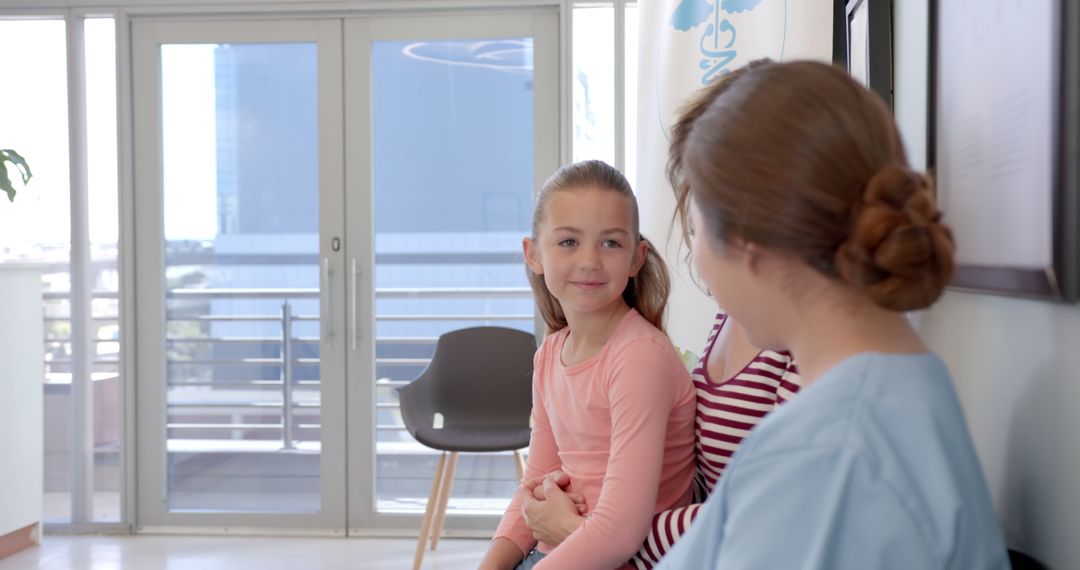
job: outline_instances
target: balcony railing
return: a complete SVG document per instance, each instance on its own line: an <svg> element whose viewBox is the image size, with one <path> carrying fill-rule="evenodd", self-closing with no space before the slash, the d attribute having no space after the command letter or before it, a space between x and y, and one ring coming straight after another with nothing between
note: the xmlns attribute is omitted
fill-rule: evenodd
<svg viewBox="0 0 1080 570"><path fill-rule="evenodd" d="M200 332L199 336L166 335L167 367L195 367L212 372L199 378L194 375L169 383L166 398L169 432L229 433L212 439L279 441L281 450L317 447L318 436L303 438L298 433L313 433L321 427L317 417L321 404L318 392L319 379L297 377L297 366L318 367L319 337L296 335L297 326L318 330L319 315L296 311L297 301L310 308L319 298L319 289L309 288L287 289L171 289L167 294L167 301L192 302L196 306L224 300L275 301L280 311L218 314L214 311L191 312L191 302L185 311L167 311L166 331L172 323L192 323ZM56 307L69 299L67 293L46 292L46 383L63 384L70 381L69 337L62 334L69 319ZM392 354L391 348L419 353L432 350L438 335L376 336L376 370L413 370L427 366L431 358L426 356ZM529 288L388 288L375 290L375 299L531 299ZM376 322L438 322L440 327L458 321L463 327L490 324L531 323L534 317L531 312L511 313L414 313L400 311L375 315ZM377 433L402 432L395 388L408 384L413 378L394 373L375 379L376 401ZM119 334L114 338L94 339L93 379L102 380L118 376ZM222 323L270 323L275 334L240 336L211 334ZM235 378L217 374L221 367L276 367L276 377ZM273 356L236 356L213 351L213 347L277 347ZM111 314L94 314L95 331L108 326L119 332L115 308ZM199 358L178 358L168 350L177 346L201 346ZM113 307L119 305L116 292L95 292L92 296L96 310L102 301ZM276 388L277 396L266 399L258 397ZM277 416L279 421L267 421L266 415ZM401 435L381 440L403 439ZM389 351L393 356L378 356Z"/></svg>

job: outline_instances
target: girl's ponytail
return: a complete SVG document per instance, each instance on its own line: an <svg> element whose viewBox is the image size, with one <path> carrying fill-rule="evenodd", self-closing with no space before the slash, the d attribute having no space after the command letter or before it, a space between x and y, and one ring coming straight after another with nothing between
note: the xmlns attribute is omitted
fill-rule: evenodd
<svg viewBox="0 0 1080 570"><path fill-rule="evenodd" d="M623 293L623 298L627 305L636 310L647 320L660 330L664 330L663 320L670 291L670 278L664 261L657 250L650 241L642 237L638 238L646 244L646 257L643 264L637 274L631 279Z"/></svg>

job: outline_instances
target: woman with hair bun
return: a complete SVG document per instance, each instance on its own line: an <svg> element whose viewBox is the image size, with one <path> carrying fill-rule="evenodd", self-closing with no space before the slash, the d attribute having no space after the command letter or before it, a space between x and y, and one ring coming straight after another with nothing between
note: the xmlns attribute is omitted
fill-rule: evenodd
<svg viewBox="0 0 1080 570"><path fill-rule="evenodd" d="M759 64L735 77L693 122L679 156L685 183L678 187L680 214L690 221L693 263L719 305L738 322L753 345L795 354L804 386L799 395L767 416L744 441L689 531L662 560L660 568L984 569L1008 567L1006 551L990 496L946 367L923 343L902 312L928 307L939 297L953 270L954 239L936 207L929 181L909 167L898 131L885 104L838 68L820 63Z"/></svg>

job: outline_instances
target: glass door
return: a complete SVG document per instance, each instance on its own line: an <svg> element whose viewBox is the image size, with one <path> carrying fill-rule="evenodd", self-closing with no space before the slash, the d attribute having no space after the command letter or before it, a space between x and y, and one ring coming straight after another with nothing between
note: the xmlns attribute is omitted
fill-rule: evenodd
<svg viewBox="0 0 1080 570"><path fill-rule="evenodd" d="M138 521L140 526L287 527L342 534L345 528L344 325L343 106L341 20L291 21L135 21L133 29L137 274Z"/></svg>
<svg viewBox="0 0 1080 570"><path fill-rule="evenodd" d="M401 423L395 390L424 370L440 333L467 326L496 325L534 331L536 323L520 254L521 238L529 232L532 193L559 164L558 13L556 7L495 13L425 14L302 21L137 20L133 24L137 327L138 525L292 529L336 533L418 528L439 454L414 442ZM512 455L461 455L444 526L451 532L490 530L517 483Z"/></svg>
<svg viewBox="0 0 1080 570"><path fill-rule="evenodd" d="M494 14L436 15L347 20L345 28L346 142L346 196L351 303L348 355L350 527L356 534L372 528L419 528L440 454L416 442L402 425L396 389L414 380L428 364L439 334L466 326L495 325L535 332L534 309L521 255L521 239L530 232L532 193L559 164L558 13L555 8ZM444 528L452 532L490 532L518 483L512 454L462 454L458 460Z"/></svg>

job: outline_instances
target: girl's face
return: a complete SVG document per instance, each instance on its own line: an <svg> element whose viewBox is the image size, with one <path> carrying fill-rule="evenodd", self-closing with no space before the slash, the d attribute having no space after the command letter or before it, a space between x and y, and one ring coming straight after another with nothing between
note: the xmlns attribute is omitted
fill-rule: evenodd
<svg viewBox="0 0 1080 570"><path fill-rule="evenodd" d="M548 199L535 240L528 238L524 240L525 259L530 269L543 277L547 288L559 301L569 320L574 315L602 312L623 301L622 296L629 279L639 271L645 258L646 245L640 241L632 224L631 204L628 198L613 190L593 187L556 191Z"/></svg>

